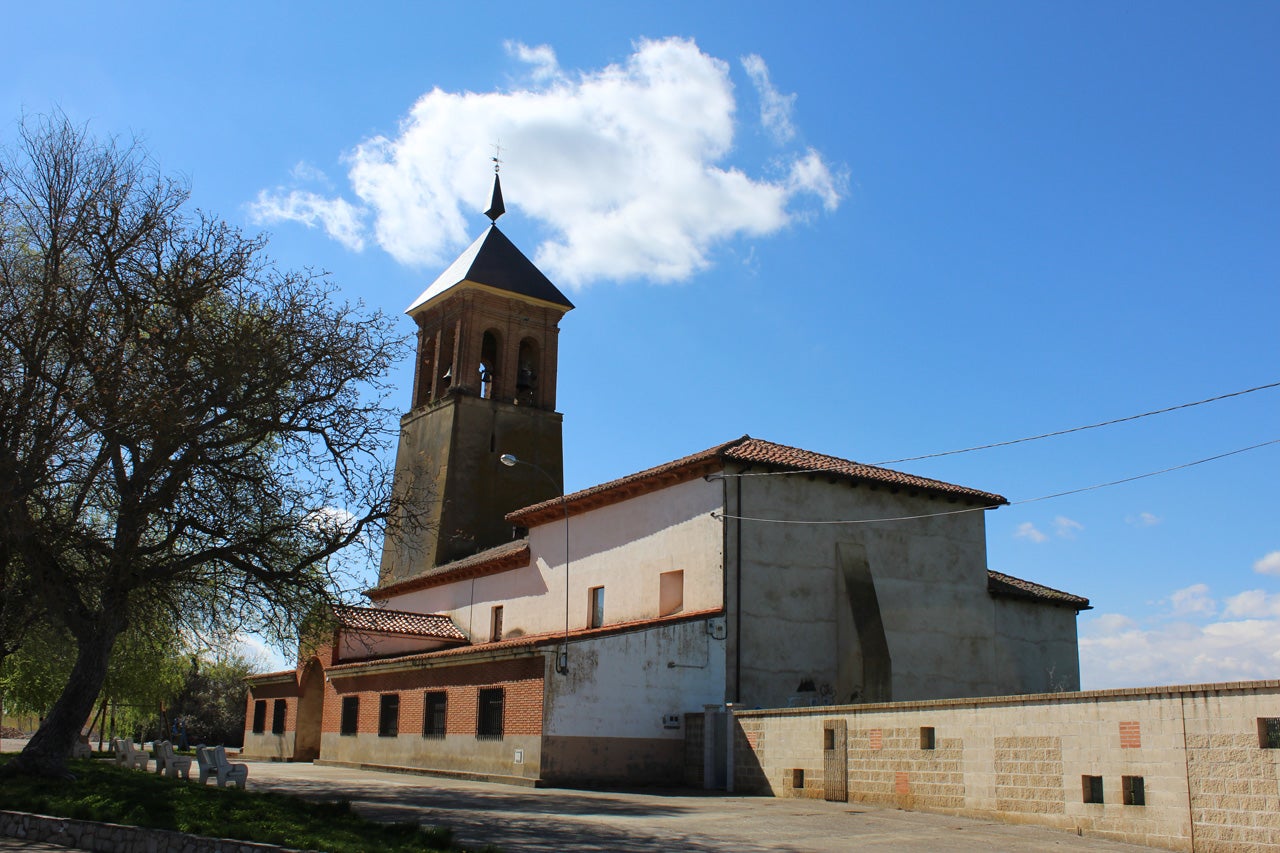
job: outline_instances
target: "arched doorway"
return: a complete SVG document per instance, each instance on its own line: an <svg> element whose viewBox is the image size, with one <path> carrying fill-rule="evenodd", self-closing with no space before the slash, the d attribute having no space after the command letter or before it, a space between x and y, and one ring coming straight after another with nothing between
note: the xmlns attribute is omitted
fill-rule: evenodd
<svg viewBox="0 0 1280 853"><path fill-rule="evenodd" d="M324 685L324 669L318 658L313 658L305 667L300 681L295 745L293 761L315 761L320 754Z"/></svg>

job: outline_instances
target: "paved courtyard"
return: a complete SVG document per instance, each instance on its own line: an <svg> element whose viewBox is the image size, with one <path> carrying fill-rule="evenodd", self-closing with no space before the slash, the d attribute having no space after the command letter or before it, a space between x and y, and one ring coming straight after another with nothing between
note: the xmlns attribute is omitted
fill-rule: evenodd
<svg viewBox="0 0 1280 853"><path fill-rule="evenodd" d="M318 799L349 799L360 813L377 820L418 822L451 826L459 843L474 848L493 843L509 853L569 853L574 850L607 853L682 853L761 853L766 850L826 853L869 850L918 851L924 853L947 851L1143 851L1149 849L1043 829L848 803L699 794L695 792L611 792L531 788L302 764L250 762L249 784L252 789L277 791ZM34 849L8 839L0 839L0 851ZM22 743L5 741L0 749L15 750Z"/></svg>
<svg viewBox="0 0 1280 853"><path fill-rule="evenodd" d="M349 798L363 814L378 820L410 820L453 827L458 842L475 848L491 842L507 851L633 853L644 851L754 853L765 851L825 851L877 850L910 851L1142 851L1147 849L1054 831L860 805L806 800L700 795L694 793L608 792L531 788L309 765L254 762L250 770L250 786L328 799Z"/></svg>

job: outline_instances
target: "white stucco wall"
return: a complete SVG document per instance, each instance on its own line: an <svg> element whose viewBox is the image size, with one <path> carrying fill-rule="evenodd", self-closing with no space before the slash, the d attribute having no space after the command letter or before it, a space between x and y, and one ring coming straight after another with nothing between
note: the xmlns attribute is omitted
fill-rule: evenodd
<svg viewBox="0 0 1280 853"><path fill-rule="evenodd" d="M704 704L723 703L724 661L723 618L693 620L632 632L572 642L569 649L567 674L549 674L545 692L544 734L560 736L683 739L682 728L664 728L663 715L702 711Z"/></svg>
<svg viewBox="0 0 1280 853"><path fill-rule="evenodd" d="M572 517L569 521L568 619L571 631L587 626L589 589L599 586L605 587L605 625L642 620L659 616L660 574L668 571L684 572L684 612L718 608L723 604L721 574L723 534L720 523L710 513L721 506L722 486L701 478ZM475 641L488 641L492 606L502 605L504 637L553 633L565 629L565 526L562 518L531 528L529 537L532 559L528 566L484 577L463 580L387 599L387 608L447 614Z"/></svg>

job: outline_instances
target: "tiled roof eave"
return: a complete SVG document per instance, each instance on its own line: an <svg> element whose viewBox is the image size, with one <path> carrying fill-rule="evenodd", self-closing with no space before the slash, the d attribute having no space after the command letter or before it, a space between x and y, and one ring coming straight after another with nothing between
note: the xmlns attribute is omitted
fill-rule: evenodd
<svg viewBox="0 0 1280 853"><path fill-rule="evenodd" d="M531 555L527 541L522 540L519 546L504 545L490 550L494 554L486 557L487 552L440 566L410 578L395 583L366 590L363 594L372 601L378 601L452 582L494 574L528 565Z"/></svg>
<svg viewBox="0 0 1280 853"><path fill-rule="evenodd" d="M1092 609L1089 599L999 572L988 570L988 591L991 596L1028 601L1071 609L1077 612Z"/></svg>
<svg viewBox="0 0 1280 853"><path fill-rule="evenodd" d="M566 499L556 498L509 513L505 517L507 521L525 527L531 527L562 519L567 509L569 515L573 516L697 479L721 470L722 464L717 458L690 462L683 465L588 489L569 495Z"/></svg>
<svg viewBox="0 0 1280 853"><path fill-rule="evenodd" d="M779 472L790 472L853 482L894 493L920 494L991 510L1009 502L1000 495L875 466L854 462L744 436L693 455L558 498L545 501L508 513L506 520L526 527L552 522L559 518L595 509L724 470L727 462Z"/></svg>
<svg viewBox="0 0 1280 853"><path fill-rule="evenodd" d="M451 666L514 657L533 657L564 642L565 634L561 631L465 646L458 648L409 653L397 656L343 663L330 667L327 671L333 678L352 677L363 675L440 666ZM658 618L603 626L599 628L572 630L569 635L571 642L618 634L630 633L690 621L703 620L723 615L723 607L704 610Z"/></svg>

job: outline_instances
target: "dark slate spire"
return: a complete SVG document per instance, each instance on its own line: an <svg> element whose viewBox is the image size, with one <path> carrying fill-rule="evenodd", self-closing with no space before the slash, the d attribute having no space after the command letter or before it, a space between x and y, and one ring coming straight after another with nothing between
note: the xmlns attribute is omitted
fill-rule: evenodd
<svg viewBox="0 0 1280 853"><path fill-rule="evenodd" d="M495 179L490 208L485 211L485 215L489 217L492 222L496 224L496 220L505 213L505 208L502 195L499 177L497 173L497 165L495 165ZM498 162L495 157L495 164Z"/></svg>

